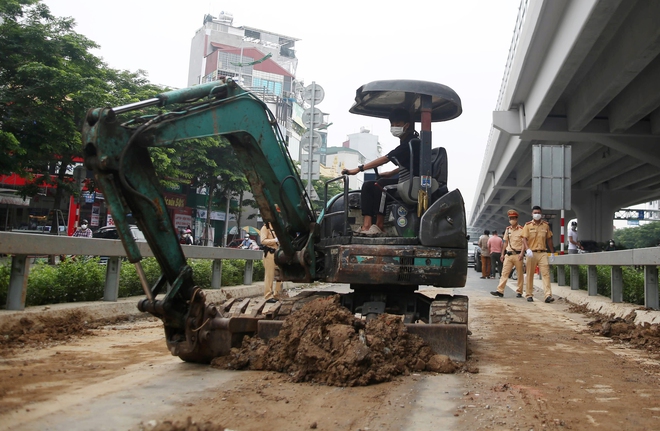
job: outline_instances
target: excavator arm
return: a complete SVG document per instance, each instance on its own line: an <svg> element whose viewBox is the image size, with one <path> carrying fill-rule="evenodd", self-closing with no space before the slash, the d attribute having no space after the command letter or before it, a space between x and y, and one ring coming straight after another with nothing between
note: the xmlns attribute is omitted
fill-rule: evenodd
<svg viewBox="0 0 660 431"><path fill-rule="evenodd" d="M290 158L274 117L264 103L229 79L162 94L153 99L117 108L97 108L89 110L82 132L86 167L92 170L109 206L129 260L135 264L147 297L139 306L141 310L150 312L164 321L167 343L172 353L190 361L205 362L226 352L237 333L253 331L254 321L224 318L213 306L205 303L203 292L197 288L169 216L148 148L171 145L176 142L190 139L222 135L229 141L250 185L264 221L271 222L280 243L276 257L283 279L308 282L317 279L314 244L317 240L314 212L298 174ZM127 218L132 213L150 246L162 270L162 276L154 286L149 286L140 264L142 257L131 234ZM175 104L175 110L120 123L120 115L152 106L166 107ZM168 292L161 301L155 298L168 287Z"/></svg>

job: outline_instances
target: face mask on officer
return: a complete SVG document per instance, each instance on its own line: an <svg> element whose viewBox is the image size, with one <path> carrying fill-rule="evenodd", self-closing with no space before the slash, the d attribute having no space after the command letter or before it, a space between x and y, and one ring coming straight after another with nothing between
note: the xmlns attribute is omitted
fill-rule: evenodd
<svg viewBox="0 0 660 431"><path fill-rule="evenodd" d="M509 219L509 221L510 225L514 226L517 225L517 219L513 218L511 219Z"/></svg>
<svg viewBox="0 0 660 431"><path fill-rule="evenodd" d="M536 213L532 214L532 216L535 221L539 221L542 217L542 214L540 213Z"/></svg>

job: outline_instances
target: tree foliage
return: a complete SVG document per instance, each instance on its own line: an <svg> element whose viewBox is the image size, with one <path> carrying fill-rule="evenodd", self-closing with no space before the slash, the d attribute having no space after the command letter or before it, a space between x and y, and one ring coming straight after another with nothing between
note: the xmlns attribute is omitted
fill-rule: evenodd
<svg viewBox="0 0 660 431"><path fill-rule="evenodd" d="M660 222L653 222L635 227L625 228L615 230L613 238L618 247L620 246L628 249L650 247L656 246L660 244Z"/></svg>
<svg viewBox="0 0 660 431"><path fill-rule="evenodd" d="M16 173L30 180L40 176L38 182L30 181L21 191L23 195L32 196L37 193L39 184L56 184L58 193L74 191L64 174L76 158L82 156L80 130L88 109L92 107L121 105L152 96L161 90L157 87L149 84L143 71L131 72L111 69L90 51L99 45L74 31L75 23L72 18L61 18L53 16L46 5L36 0L12 0L0 2L0 123L0 149L6 155L0 163L0 174ZM58 206L58 196L54 205Z"/></svg>

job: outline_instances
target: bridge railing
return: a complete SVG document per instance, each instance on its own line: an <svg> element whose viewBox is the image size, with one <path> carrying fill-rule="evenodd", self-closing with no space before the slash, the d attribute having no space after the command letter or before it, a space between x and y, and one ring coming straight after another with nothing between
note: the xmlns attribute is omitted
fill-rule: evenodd
<svg viewBox="0 0 660 431"><path fill-rule="evenodd" d="M127 256L120 240L96 239L39 234L0 232L0 254L11 255L11 270L7 301L7 310L23 310L25 306L30 256L53 255L108 256L104 293L103 301L116 301L118 297L120 268L122 263L121 258ZM225 259L246 259L244 274L244 284L252 284L253 268L253 261L262 259L263 251L186 245L182 247L186 258L213 259L211 283L212 290L221 288L222 262ZM138 242L138 247L143 257L154 257L153 253L146 242Z"/></svg>
<svg viewBox="0 0 660 431"><path fill-rule="evenodd" d="M660 309L658 285L658 267L660 263L660 247L638 249L602 252L556 256L554 263L557 267L557 283L561 286L566 286L566 280L565 265L569 267L570 281L571 290L580 290L579 271L579 265L587 266L587 287L588 295L593 296L597 295L597 266L611 266L611 300L615 303L623 303L623 281L622 266L642 266L644 270L644 290L645 306L654 309Z"/></svg>

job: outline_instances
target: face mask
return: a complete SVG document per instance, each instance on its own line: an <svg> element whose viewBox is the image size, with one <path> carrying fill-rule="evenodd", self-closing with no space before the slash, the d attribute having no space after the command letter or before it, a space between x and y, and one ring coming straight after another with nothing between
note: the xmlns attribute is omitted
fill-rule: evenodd
<svg viewBox="0 0 660 431"><path fill-rule="evenodd" d="M514 220L509 220L510 225L515 226L517 224L517 220L513 219Z"/></svg>
<svg viewBox="0 0 660 431"><path fill-rule="evenodd" d="M399 126L393 126L390 128L391 134L395 137L399 137L403 135L405 133L404 128L405 127Z"/></svg>
<svg viewBox="0 0 660 431"><path fill-rule="evenodd" d="M536 221L540 220L542 216L542 214L538 213L536 213L532 215L533 219Z"/></svg>
<svg viewBox="0 0 660 431"><path fill-rule="evenodd" d="M81 227L81 229L86 229L87 228L87 224L82 224Z"/></svg>

